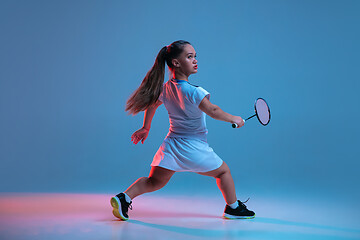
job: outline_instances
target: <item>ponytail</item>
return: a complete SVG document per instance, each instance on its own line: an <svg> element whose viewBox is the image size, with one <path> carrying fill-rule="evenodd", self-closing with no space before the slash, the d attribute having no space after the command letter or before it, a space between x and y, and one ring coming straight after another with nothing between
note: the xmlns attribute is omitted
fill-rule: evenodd
<svg viewBox="0 0 360 240"><path fill-rule="evenodd" d="M162 86L164 82L165 68L165 62L166 58L165 57L167 49L166 46L161 49L156 58L155 62L153 66L147 73L141 84L137 90L131 95L127 101L125 111L129 111L129 114L135 115L141 111L145 110L152 105L157 102L162 90Z"/></svg>
<svg viewBox="0 0 360 240"><path fill-rule="evenodd" d="M176 58L180 55L183 50L184 45L191 43L183 40L179 40L174 42L168 46L164 46L159 52L156 58L155 62L153 66L147 73L140 86L132 94L128 99L126 105L125 111L128 111L128 115L129 114L135 115L141 111L145 111L149 107L156 103L161 93L164 81L165 69L165 62L171 69L174 68L172 63L172 59Z"/></svg>

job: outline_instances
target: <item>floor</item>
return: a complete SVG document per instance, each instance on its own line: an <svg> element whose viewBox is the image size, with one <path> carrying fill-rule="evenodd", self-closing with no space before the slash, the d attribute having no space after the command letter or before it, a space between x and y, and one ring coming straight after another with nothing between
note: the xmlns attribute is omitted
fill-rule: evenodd
<svg viewBox="0 0 360 240"><path fill-rule="evenodd" d="M222 219L221 216L225 206L221 194L205 196L201 195L186 196L176 195L160 195L154 192L140 196L133 201L133 209L129 211L130 220L126 221L120 221L113 217L110 202L111 194L40 193L0 193L0 239L92 239L235 239L289 239L293 240L302 239L322 239L333 240L360 239L360 219L359 208L348 207L326 201L304 199L296 201L292 199L264 197L258 197L249 200L246 204L248 208L256 212L256 218L247 220L230 220Z"/></svg>

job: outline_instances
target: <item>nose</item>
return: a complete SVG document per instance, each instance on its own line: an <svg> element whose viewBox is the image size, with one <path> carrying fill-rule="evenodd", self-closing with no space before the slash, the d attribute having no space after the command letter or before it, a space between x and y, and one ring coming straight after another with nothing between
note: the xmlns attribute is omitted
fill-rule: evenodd
<svg viewBox="0 0 360 240"><path fill-rule="evenodd" d="M196 64L198 62L197 59L194 58L194 63Z"/></svg>

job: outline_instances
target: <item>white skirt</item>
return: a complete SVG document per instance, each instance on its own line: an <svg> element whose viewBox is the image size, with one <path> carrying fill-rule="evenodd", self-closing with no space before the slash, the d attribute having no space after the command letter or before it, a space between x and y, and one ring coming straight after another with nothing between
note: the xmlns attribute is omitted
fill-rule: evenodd
<svg viewBox="0 0 360 240"><path fill-rule="evenodd" d="M222 165L223 161L204 140L188 138L172 137L168 137L164 139L162 144L156 153L150 166L158 166L175 171L180 172L188 171L193 172L205 172L214 170L218 168Z"/></svg>

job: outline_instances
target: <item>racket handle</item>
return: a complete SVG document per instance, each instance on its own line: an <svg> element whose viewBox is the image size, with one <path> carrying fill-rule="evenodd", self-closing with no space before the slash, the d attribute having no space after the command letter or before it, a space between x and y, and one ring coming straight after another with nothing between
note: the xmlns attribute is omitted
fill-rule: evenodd
<svg viewBox="0 0 360 240"><path fill-rule="evenodd" d="M232 125L233 128L237 128L238 126L238 124L234 123ZM244 124L245 124L245 120L243 119Z"/></svg>

